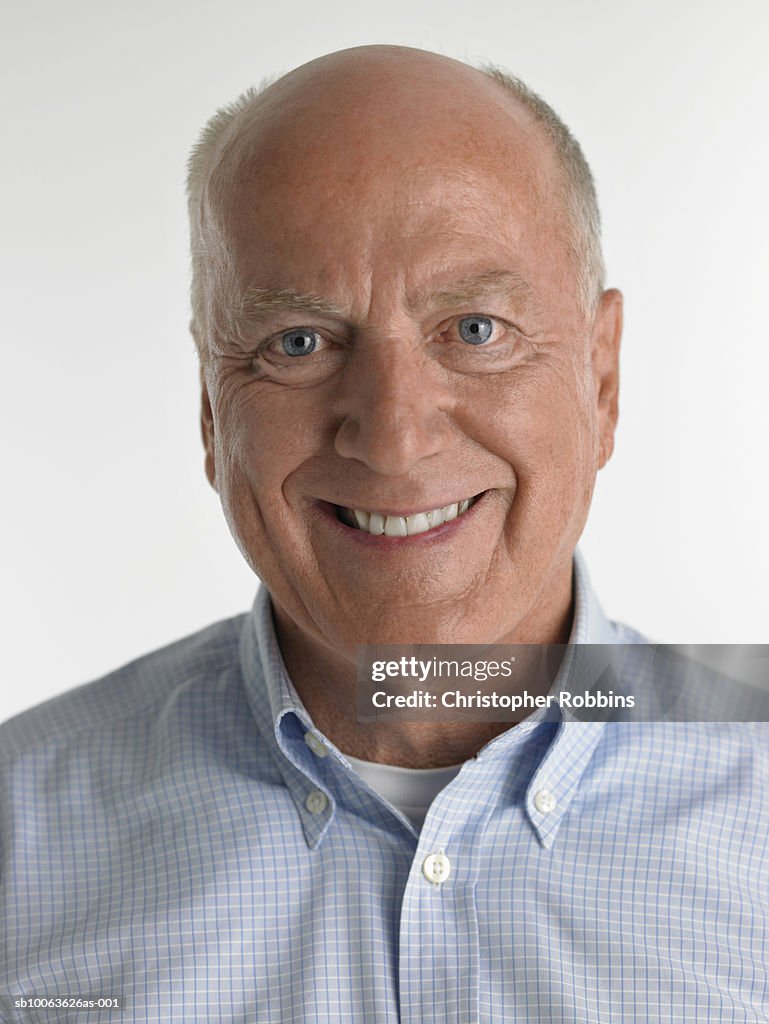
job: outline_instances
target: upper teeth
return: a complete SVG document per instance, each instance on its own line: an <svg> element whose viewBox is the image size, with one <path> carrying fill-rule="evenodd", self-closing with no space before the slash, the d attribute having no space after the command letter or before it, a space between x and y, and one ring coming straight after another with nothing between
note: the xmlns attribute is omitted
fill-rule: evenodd
<svg viewBox="0 0 769 1024"><path fill-rule="evenodd" d="M374 535L384 535L394 537L412 536L430 530L463 514L470 506L472 499L465 500L429 511L418 513L404 517L387 515L355 509L342 508L341 513L344 521Z"/></svg>

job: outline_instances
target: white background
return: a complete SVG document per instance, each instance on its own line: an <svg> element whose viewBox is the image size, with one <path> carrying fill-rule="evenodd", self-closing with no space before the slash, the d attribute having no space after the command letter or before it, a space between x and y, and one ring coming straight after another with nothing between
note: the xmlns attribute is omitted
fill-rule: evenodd
<svg viewBox="0 0 769 1024"><path fill-rule="evenodd" d="M468 3L245 1L31 2L5 10L0 58L3 156L0 166L2 252L2 666L0 719L251 604L256 583L229 537L215 496L204 480L199 439L196 359L187 331L188 262L183 187L185 156L204 120L249 85L334 49L376 41L419 46L472 62L495 61L522 77L555 107L581 141L598 180L610 282L627 295L621 415L615 458L601 475L583 547L605 610L661 641L680 643L759 643L767 640L769 538L766 524L769 348L765 326L769 254L769 6L762 0L725 3L477 0Z"/></svg>

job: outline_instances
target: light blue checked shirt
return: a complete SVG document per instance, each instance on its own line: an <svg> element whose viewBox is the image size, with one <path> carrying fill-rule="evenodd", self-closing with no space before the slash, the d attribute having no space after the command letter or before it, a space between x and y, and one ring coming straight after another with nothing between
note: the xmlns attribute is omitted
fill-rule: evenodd
<svg viewBox="0 0 769 1024"><path fill-rule="evenodd" d="M766 726L739 724L525 722L490 741L435 798L420 832L351 770L344 756L314 728L286 673L273 631L268 594L259 591L251 614L220 623L13 719L0 728L0 989L3 1021L174 1022L441 1024L769 1021L769 761ZM637 644L640 636L605 620L576 557L573 642ZM9 1008L9 996L123 996L123 1012L22 1013ZM635 671L632 646L626 649L625 672Z"/></svg>

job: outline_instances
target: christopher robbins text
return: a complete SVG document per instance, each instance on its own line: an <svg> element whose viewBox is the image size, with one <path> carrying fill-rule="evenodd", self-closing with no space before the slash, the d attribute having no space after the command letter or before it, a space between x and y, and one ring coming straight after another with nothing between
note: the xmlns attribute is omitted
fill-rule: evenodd
<svg viewBox="0 0 769 1024"><path fill-rule="evenodd" d="M380 690L373 693L371 700L374 708L446 708L457 709L498 708L510 710L549 708L556 704L563 708L581 709L590 708L634 708L635 700L634 695L616 694L610 689L606 694L599 690L574 693L565 690L552 694L531 694L525 691L515 694L500 693L493 691L486 693L479 690L474 694L468 694L458 690L451 690L439 693L422 690L415 690L407 694L403 693L395 694Z"/></svg>

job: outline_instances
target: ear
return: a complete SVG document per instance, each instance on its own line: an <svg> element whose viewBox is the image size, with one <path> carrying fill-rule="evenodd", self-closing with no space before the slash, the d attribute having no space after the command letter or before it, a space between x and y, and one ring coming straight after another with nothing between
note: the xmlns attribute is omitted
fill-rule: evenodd
<svg viewBox="0 0 769 1024"><path fill-rule="evenodd" d="M213 489L217 490L215 463L215 439L213 415L204 368L201 363L200 370L201 394L201 412L200 416L201 432L205 453L205 469L206 475Z"/></svg>
<svg viewBox="0 0 769 1024"><path fill-rule="evenodd" d="M599 469L605 466L612 454L614 446L614 436L618 418L619 358L623 319L623 296L617 289L609 289L600 296L592 332L591 356L599 432Z"/></svg>

